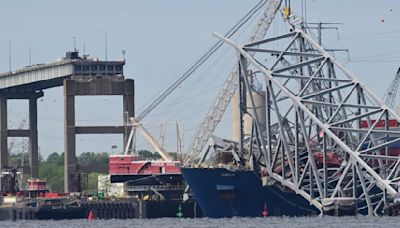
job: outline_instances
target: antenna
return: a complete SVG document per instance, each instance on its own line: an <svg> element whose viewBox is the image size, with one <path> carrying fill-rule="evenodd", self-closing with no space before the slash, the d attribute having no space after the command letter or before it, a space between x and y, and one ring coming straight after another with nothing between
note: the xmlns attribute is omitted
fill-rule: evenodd
<svg viewBox="0 0 400 228"><path fill-rule="evenodd" d="M106 49L108 49L107 38L107 31L103 30L104 35L105 47L105 61L107 61L108 57L107 59L107 54L108 50Z"/></svg>
<svg viewBox="0 0 400 228"><path fill-rule="evenodd" d="M33 65L31 63L31 48L29 47L27 47L28 53L29 62L29 66Z"/></svg>
<svg viewBox="0 0 400 228"><path fill-rule="evenodd" d="M125 61L126 50L122 50L123 61L124 60Z"/></svg>
<svg viewBox="0 0 400 228"><path fill-rule="evenodd" d="M304 17L303 19L306 23L307 21L307 0L304 0Z"/></svg>
<svg viewBox="0 0 400 228"><path fill-rule="evenodd" d="M73 36L73 45L74 49L73 49L76 53L76 38L77 37Z"/></svg>
<svg viewBox="0 0 400 228"><path fill-rule="evenodd" d="M86 55L86 51L85 48L86 50L85 44L85 40L83 43L83 55Z"/></svg>
<svg viewBox="0 0 400 228"><path fill-rule="evenodd" d="M11 65L12 57L11 48L12 40L9 40L9 72L11 72L11 67L12 63Z"/></svg>

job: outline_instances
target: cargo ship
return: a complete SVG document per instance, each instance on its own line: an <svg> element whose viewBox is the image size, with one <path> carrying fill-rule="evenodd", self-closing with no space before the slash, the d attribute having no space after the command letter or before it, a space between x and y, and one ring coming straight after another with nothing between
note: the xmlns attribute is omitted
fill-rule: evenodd
<svg viewBox="0 0 400 228"><path fill-rule="evenodd" d="M208 150L213 150L213 155L205 161L200 161L198 165L185 167L180 170L190 188L193 197L199 204L204 216L213 218L236 217L286 216L296 216L315 215L320 212L301 196L290 190L276 184L266 184L262 182L268 182L266 175L263 179L262 172L252 169L247 165L240 165L236 163L232 150L236 150L239 147L237 142L212 136Z"/></svg>
<svg viewBox="0 0 400 228"><path fill-rule="evenodd" d="M182 167L181 172L190 188L193 197L199 204L204 216L213 218L236 217L286 216L308 216L320 214L318 209L313 206L305 199L291 190L277 184L269 180L267 176L257 169L252 169L247 165L241 165L235 164L231 150L238 147L237 142L232 141L213 136L210 146L214 151L213 155L206 161L194 167ZM333 158L332 163L336 162Z"/></svg>
<svg viewBox="0 0 400 228"><path fill-rule="evenodd" d="M295 216L316 215L320 212L316 208L310 205L304 198L292 191L274 185L270 186L262 186L261 177L255 171L247 170L229 170L225 168L182 168L182 173L203 212L203 216L212 218L235 217L260 217L264 215L275 216Z"/></svg>
<svg viewBox="0 0 400 228"><path fill-rule="evenodd" d="M211 146L214 150L214 155L207 161L208 165L198 165L194 167L183 167L181 171L193 194L193 196L200 206L205 217L219 218L228 217L258 217L267 215L270 216L311 216L320 214L319 210L313 206L306 200L295 192L276 183L267 183L269 178L260 171L251 170L248 166L242 166L234 165L234 160L232 154L228 151L238 146L236 142L222 139L213 136ZM328 152L327 165L332 168L339 167L342 162L334 153ZM400 156L400 141L391 145L388 154L392 156ZM323 156L321 152L315 152L314 158L318 167L322 168ZM353 207L349 207L343 206L340 213L347 214L354 214ZM399 129L399 123L394 120L390 120L388 125L395 129ZM359 213L364 214L369 214L364 205L360 204L359 205ZM368 128L368 121L360 121L360 128ZM380 128L386 127L384 122L380 121L375 127ZM281 166L275 168L275 172L281 172ZM365 142L365 149L368 146L369 142ZM382 148L381 154L386 154ZM329 212L324 211L325 214L333 214ZM372 124L376 121L372 119Z"/></svg>

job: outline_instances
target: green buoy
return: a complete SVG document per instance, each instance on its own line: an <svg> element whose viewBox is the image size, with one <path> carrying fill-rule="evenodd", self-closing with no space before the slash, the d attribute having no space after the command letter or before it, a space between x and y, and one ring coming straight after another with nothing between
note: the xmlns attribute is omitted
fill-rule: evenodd
<svg viewBox="0 0 400 228"><path fill-rule="evenodd" d="M183 216L181 204L180 203L177 214L175 215L179 218L182 218Z"/></svg>

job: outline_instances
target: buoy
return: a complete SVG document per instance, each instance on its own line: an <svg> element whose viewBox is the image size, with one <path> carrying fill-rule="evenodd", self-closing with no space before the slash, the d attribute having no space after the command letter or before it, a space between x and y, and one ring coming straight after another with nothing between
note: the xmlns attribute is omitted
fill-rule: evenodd
<svg viewBox="0 0 400 228"><path fill-rule="evenodd" d="M177 214L175 215L179 218L182 218L183 216L181 204L180 203Z"/></svg>
<svg viewBox="0 0 400 228"><path fill-rule="evenodd" d="M262 212L262 216L264 217L268 217L269 216L269 212L267 207L265 202L264 207L264 208Z"/></svg>
<svg viewBox="0 0 400 228"><path fill-rule="evenodd" d="M89 221L93 221L94 219L94 215L92 211L93 210L90 210L88 218Z"/></svg>

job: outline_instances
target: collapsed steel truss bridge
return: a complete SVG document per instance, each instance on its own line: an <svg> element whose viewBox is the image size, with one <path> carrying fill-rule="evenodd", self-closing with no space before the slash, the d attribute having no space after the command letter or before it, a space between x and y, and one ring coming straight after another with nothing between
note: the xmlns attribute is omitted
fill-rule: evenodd
<svg viewBox="0 0 400 228"><path fill-rule="evenodd" d="M359 213L374 215L380 214L384 206L393 201L398 194L398 184L400 180L400 156L394 149L400 142L400 132L396 123L400 122L400 117L389 108L344 66L300 29L295 29L290 33L246 44L242 46L215 33L215 35L234 48L239 56L238 65L241 89L252 90L249 80L251 72L259 72L263 78L265 90L267 111L265 116L257 116L257 112L253 111L254 130L255 134L250 145L256 144L258 149L251 149L257 161L266 172L271 184L279 183L301 195L322 212L327 201L342 198L354 199ZM266 118L267 124L266 131L259 127L260 118ZM250 97L251 102L249 106L254 107L254 98Z"/></svg>

